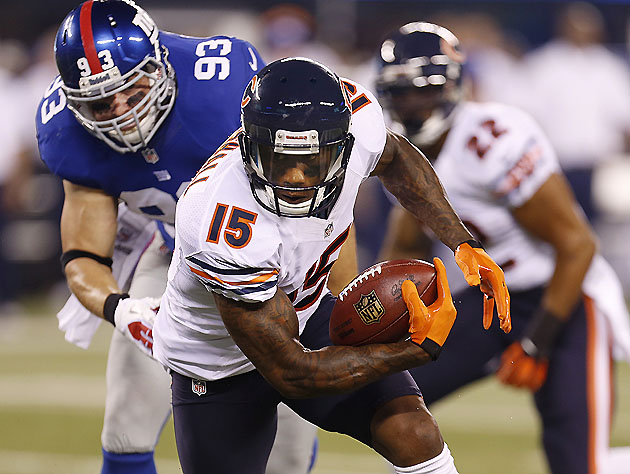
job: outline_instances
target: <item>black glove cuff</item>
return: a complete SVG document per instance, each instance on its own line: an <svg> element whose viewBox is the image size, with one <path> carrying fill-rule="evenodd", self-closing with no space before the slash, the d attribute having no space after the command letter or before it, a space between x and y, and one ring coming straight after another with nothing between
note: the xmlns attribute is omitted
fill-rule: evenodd
<svg viewBox="0 0 630 474"><path fill-rule="evenodd" d="M409 340L421 348L428 353L432 361L435 361L439 357L442 347L434 341L428 338L425 338L420 345L411 339Z"/></svg>
<svg viewBox="0 0 630 474"><path fill-rule="evenodd" d="M472 240L467 240L460 243L457 247L458 247L463 244L467 243L468 244L473 248L480 248L485 250L483 246L479 241L471 239Z"/></svg>
<svg viewBox="0 0 630 474"><path fill-rule="evenodd" d="M116 308L120 300L123 299L129 298L129 294L125 293L122 294L118 293L113 293L108 295L105 301L103 311L104 319L110 323L115 326L115 322L114 317Z"/></svg>
<svg viewBox="0 0 630 474"><path fill-rule="evenodd" d="M543 308L539 308L532 319L524 334L521 344L524 350L529 356L539 358L548 357L556 340L565 324L561 319L549 311Z"/></svg>

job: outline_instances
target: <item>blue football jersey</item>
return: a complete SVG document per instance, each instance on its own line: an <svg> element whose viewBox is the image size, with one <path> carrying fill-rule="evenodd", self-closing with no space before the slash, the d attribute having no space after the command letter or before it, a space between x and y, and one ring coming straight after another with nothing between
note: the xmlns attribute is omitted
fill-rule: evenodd
<svg viewBox="0 0 630 474"><path fill-rule="evenodd" d="M52 173L73 183L101 190L126 202L130 209L173 225L176 201L188 182L205 161L240 125L240 106L243 92L253 75L264 65L257 51L248 42L230 37L195 38L160 31L160 43L168 49L168 59L175 71L177 86L177 97L173 108L145 149L134 153L119 153L85 130L66 106L66 99L61 87L61 80L58 76L45 93L36 114L38 144L41 157Z"/></svg>

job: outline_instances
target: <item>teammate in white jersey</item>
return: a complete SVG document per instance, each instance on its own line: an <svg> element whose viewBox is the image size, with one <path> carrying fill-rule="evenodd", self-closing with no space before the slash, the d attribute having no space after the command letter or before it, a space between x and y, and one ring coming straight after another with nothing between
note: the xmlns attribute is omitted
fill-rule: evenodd
<svg viewBox="0 0 630 474"><path fill-rule="evenodd" d="M611 343L619 356L630 361L628 317L619 282L607 263L596 254L596 243L591 230L568 187L549 142L531 118L519 110L500 104L462 102L461 69L463 59L456 37L446 29L430 23L418 22L403 26L383 43L377 89L386 107L412 141L431 159L457 213L503 268L510 289L515 328L510 335L479 331L470 314L479 296L462 286L455 293L459 315L443 357L435 364L410 370L416 380L421 381L426 404L430 404L460 387L495 372L503 383L532 390L543 425L543 443L552 473L585 474L617 472L608 447L611 406ZM427 239L422 224L404 210L397 207L385 257L398 258L417 253L420 242Z"/></svg>
<svg viewBox="0 0 630 474"><path fill-rule="evenodd" d="M455 466L435 422L423 403L418 388L405 370L436 358L455 318L443 264L438 259L439 299L426 310L414 292L402 296L411 308L411 340L359 347L330 346L329 319L334 300L326 286L328 272L350 230L358 185L373 173L418 217L424 219L454 252L467 276L487 293L487 309L495 299L502 328L510 330L509 298L501 270L475 242L452 209L430 164L403 137L386 130L380 106L367 90L349 81L342 81L323 65L300 57L273 62L255 75L242 100L242 127L204 165L178 202L176 216L176 245L167 284L154 329L154 355L171 371L175 432L181 464L185 473L228 472L263 473L275 431L276 404L282 400L305 419L327 430L345 433L373 448L394 464L397 473L456 473ZM427 338L421 334L427 312L434 314Z"/></svg>

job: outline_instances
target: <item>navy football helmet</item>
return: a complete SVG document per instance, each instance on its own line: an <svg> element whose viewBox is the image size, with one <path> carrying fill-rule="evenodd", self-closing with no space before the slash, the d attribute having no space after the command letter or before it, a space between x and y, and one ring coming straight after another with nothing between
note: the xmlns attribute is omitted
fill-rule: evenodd
<svg viewBox="0 0 630 474"><path fill-rule="evenodd" d="M243 130L239 138L244 162L254 196L264 208L280 216L291 217L314 217L326 218L339 197L354 139L349 131L352 113L347 93L338 76L320 63L304 58L286 58L271 63L253 77L243 96L241 117Z"/></svg>
<svg viewBox="0 0 630 474"><path fill-rule="evenodd" d="M408 138L418 146L429 145L435 142L450 126L451 113L462 96L462 67L465 57L460 51L458 38L445 28L428 22L414 22L405 25L387 38L381 45L379 61L379 71L376 82L376 90L383 104L398 121L405 127Z"/></svg>
<svg viewBox="0 0 630 474"><path fill-rule="evenodd" d="M62 87L68 99L68 106L80 123L91 133L120 153L133 152L146 146L172 108L176 95L174 73L167 59L168 53L158 42L159 30L149 15L131 0L88 0L70 12L63 21L57 33L55 44L55 57L63 83ZM126 111L117 116L110 111L116 94L119 99L125 101Z"/></svg>

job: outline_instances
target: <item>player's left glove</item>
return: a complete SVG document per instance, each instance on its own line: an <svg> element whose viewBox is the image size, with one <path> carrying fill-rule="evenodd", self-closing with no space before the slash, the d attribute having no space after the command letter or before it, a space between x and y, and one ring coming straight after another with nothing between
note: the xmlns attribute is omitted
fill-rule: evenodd
<svg viewBox="0 0 630 474"><path fill-rule="evenodd" d="M410 325L409 331L411 341L418 345L428 353L433 361L437 359L456 319L456 311L451 294L443 261L436 257L433 260L437 276L437 299L426 308L419 295L416 285L409 280L405 280L402 285L402 295L409 311Z"/></svg>
<svg viewBox="0 0 630 474"><path fill-rule="evenodd" d="M152 330L156 315L159 309L160 299L158 298L147 297L139 299L132 299L126 294L112 294L107 297L104 307L104 313L105 319L109 321L126 337L144 353L149 356L152 356L152 349L153 343Z"/></svg>
<svg viewBox="0 0 630 474"><path fill-rule="evenodd" d="M479 242L470 239L458 245L455 251L455 260L462 271L467 282L471 286L480 285L480 289L484 293L483 326L487 330L492 322L495 300L501 329L506 333L510 332L511 328L510 305L510 298L503 271L485 251Z"/></svg>
<svg viewBox="0 0 630 474"><path fill-rule="evenodd" d="M496 373L499 380L505 384L529 389L534 392L540 389L546 379L548 368L548 362L554 343L564 324L561 320L548 311L541 309L535 315L521 340L511 344L502 354L499 368Z"/></svg>

